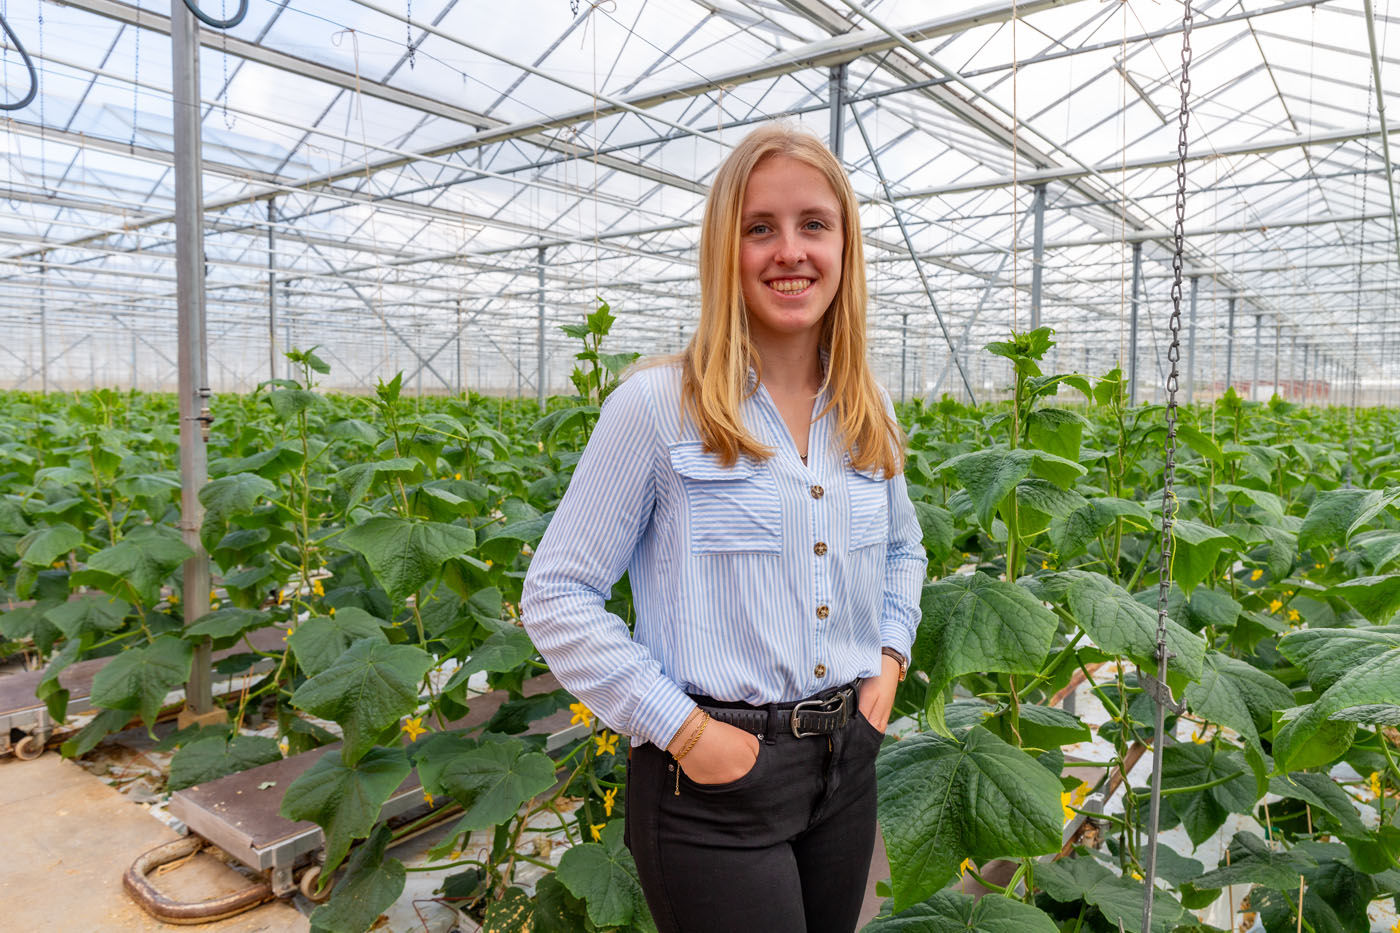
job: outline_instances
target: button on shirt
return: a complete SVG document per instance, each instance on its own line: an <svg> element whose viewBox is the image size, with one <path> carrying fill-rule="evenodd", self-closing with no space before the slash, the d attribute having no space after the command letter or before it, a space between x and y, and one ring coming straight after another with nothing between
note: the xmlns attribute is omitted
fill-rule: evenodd
<svg viewBox="0 0 1400 933"><path fill-rule="evenodd" d="M640 369L610 395L563 498L531 562L524 588L522 616L527 631L561 683L616 730L664 748L695 706L687 692L757 705L798 700L833 685L880 673L882 645L909 656L919 618L918 598L927 563L920 528L903 477L855 471L838 439L834 409L811 425L808 466L804 466L778 410L762 384L740 406L744 425L775 454L765 462L742 457L729 468L705 449L694 426L682 413L678 365ZM604 607L613 586L628 571L636 615L634 631ZM826 391L814 403L814 418L828 403Z"/></svg>

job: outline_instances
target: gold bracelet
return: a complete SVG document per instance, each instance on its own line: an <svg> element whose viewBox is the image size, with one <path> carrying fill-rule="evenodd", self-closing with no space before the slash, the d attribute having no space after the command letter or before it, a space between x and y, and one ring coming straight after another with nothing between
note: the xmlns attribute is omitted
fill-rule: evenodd
<svg viewBox="0 0 1400 933"><path fill-rule="evenodd" d="M680 736L685 733L687 729L696 718L704 713L699 707L695 707L674 734L669 742L664 746L663 750L669 750Z"/></svg>
<svg viewBox="0 0 1400 933"><path fill-rule="evenodd" d="M679 797L680 760L690 752L697 743L711 718L707 712L701 711L702 718L698 727L684 746L679 754L675 756L676 770L675 795Z"/></svg>

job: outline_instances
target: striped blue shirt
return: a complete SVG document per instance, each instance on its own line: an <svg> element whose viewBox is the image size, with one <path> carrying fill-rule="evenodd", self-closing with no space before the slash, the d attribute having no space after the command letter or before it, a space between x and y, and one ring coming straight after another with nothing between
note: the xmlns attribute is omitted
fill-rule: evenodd
<svg viewBox="0 0 1400 933"><path fill-rule="evenodd" d="M909 655L919 617L919 596L927 565L921 532L902 474L891 479L851 469L849 454L838 444L834 410L811 425L809 466L803 463L770 393L761 385L742 405L743 422L759 441L777 451L766 463L742 457L729 469L704 449L696 428L682 413L679 365L638 370L610 395L564 496L531 562L524 588L521 613L527 631L559 681L617 731L665 747L695 706L687 692L754 704L791 701L880 671L882 645ZM636 617L633 631L604 605L622 572L628 571ZM814 416L827 404L825 391L814 403Z"/></svg>

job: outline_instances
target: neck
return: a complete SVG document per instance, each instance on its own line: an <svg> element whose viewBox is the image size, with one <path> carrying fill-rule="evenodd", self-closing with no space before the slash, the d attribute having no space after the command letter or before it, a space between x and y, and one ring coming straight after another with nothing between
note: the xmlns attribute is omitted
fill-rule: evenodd
<svg viewBox="0 0 1400 933"><path fill-rule="evenodd" d="M764 339L758 334L753 335L753 341L761 363L762 381L772 394L798 394L813 398L819 392L822 380L822 370L818 334L814 333L778 340Z"/></svg>

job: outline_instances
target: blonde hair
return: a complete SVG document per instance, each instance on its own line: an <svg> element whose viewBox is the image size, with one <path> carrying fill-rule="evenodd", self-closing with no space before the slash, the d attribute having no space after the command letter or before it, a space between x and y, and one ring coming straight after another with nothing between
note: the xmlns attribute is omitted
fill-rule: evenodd
<svg viewBox="0 0 1400 933"><path fill-rule="evenodd" d="M866 360L867 289L858 204L852 186L838 160L814 135L790 126L775 124L757 128L742 140L719 167L704 212L699 249L701 308L699 326L681 355L683 405L696 424L705 447L730 466L742 455L765 461L774 454L745 429L740 416L740 403L758 389L747 380L750 365L762 379L760 360L750 336L739 272L741 213L750 174L761 161L777 155L788 156L823 173L840 206L844 241L840 286L821 323L820 345L828 357L822 388L830 388L832 399L819 418L835 407L839 435L857 469L879 469L889 478L903 469L903 435L897 423L887 414L884 400Z"/></svg>

